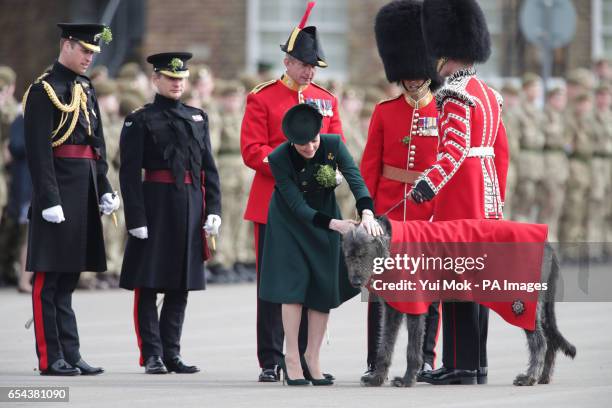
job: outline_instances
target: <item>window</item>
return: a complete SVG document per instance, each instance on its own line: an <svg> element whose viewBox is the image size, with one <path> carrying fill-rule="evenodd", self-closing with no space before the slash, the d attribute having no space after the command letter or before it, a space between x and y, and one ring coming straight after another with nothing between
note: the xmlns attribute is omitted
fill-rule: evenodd
<svg viewBox="0 0 612 408"><path fill-rule="evenodd" d="M593 23L592 30L593 40L592 55L593 59L602 58L612 59L612 0L593 0L592 7L592 17Z"/></svg>
<svg viewBox="0 0 612 408"><path fill-rule="evenodd" d="M257 62L266 62L274 65L274 70L279 74L285 70L282 61L284 55L280 49L280 45L286 42L291 32L299 23L307 5L307 0L248 0L247 59L247 67L250 72L256 72ZM306 24L316 26L329 67L318 71L317 78L332 78L345 79L347 63L347 33L348 27L347 4L348 0L327 0L317 2Z"/></svg>
<svg viewBox="0 0 612 408"><path fill-rule="evenodd" d="M502 65L503 39L503 0L489 0L478 2L484 12L491 38L492 53L488 61L484 64L478 67L478 72L480 76L489 78L493 77L497 77L502 74L501 63Z"/></svg>

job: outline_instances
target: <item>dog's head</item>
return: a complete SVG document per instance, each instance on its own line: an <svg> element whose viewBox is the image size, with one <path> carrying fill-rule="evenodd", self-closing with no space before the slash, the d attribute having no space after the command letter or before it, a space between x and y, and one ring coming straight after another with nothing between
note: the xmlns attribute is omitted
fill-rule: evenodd
<svg viewBox="0 0 612 408"><path fill-rule="evenodd" d="M342 236L342 247L348 271L349 280L352 286L357 287L363 287L368 283L372 274L374 262L374 258L389 257L389 247L391 239L391 225L386 217L382 216L377 219L383 230L383 235L378 237L371 236L362 226L356 226Z"/></svg>

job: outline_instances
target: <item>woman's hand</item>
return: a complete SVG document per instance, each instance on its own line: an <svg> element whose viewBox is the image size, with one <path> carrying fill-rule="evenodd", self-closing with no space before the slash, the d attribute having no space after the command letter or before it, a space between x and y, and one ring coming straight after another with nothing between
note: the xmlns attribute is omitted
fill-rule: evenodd
<svg viewBox="0 0 612 408"><path fill-rule="evenodd" d="M362 215L362 220L361 224L371 236L382 236L383 232L382 228L374 218L372 211L368 210L363 210Z"/></svg>
<svg viewBox="0 0 612 408"><path fill-rule="evenodd" d="M329 227L331 230L341 233L339 234L344 234L351 231L355 226L355 222L351 220L346 220L332 219L330 222Z"/></svg>

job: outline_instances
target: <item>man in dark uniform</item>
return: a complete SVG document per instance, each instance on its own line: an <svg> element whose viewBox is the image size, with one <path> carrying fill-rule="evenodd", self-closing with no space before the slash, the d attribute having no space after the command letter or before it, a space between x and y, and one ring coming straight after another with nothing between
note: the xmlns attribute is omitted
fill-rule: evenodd
<svg viewBox="0 0 612 408"><path fill-rule="evenodd" d="M111 41L110 30L99 24L57 24L62 30L60 56L50 70L38 79L29 89L24 98L25 137L27 157L33 185L33 193L30 216L26 270L34 272L33 303L36 344L40 373L44 375L57 375L100 374L104 369L90 366L79 355L79 340L75 316L71 306L72 294L82 271L102 272L107 270L100 213L110 214L119 208L119 200L112 190L106 176L108 166L105 159L105 145L100 114L94 90L89 79L83 75L91 63L93 54L100 51L99 40Z"/></svg>
<svg viewBox="0 0 612 408"><path fill-rule="evenodd" d="M180 340L189 290L205 290L204 261L209 257L206 235L217 236L221 222L221 200L219 177L212 153L208 130L208 117L204 111L185 105L180 101L189 72L186 62L192 57L190 53L177 52L151 55L146 60L154 66L152 80L157 89L154 101L126 117L120 140L120 184L125 203L125 217L129 235L122 268L120 286L135 291L134 320L138 345L140 350L140 363L148 374L162 374L172 371L179 373L194 373L199 371L198 367L185 364L180 355ZM159 319L156 304L157 293L164 293L164 302ZM144 181L141 174L144 168Z"/></svg>
<svg viewBox="0 0 612 408"><path fill-rule="evenodd" d="M327 66L319 40L316 27L305 25L314 2L310 2L300 24L294 29L286 43L280 47L286 54L284 61L286 72L280 79L266 82L255 87L248 96L241 131L241 152L244 163L255 171L244 218L254 223L254 234L257 276L258 285L268 212L268 208L275 184L267 157L277 146L286 141L280 125L285 113L297 103L315 103L324 115L321 133L343 135L336 96L313 82L317 67L323 68ZM259 382L274 382L279 380L278 365L283 354L283 332L281 316L281 305L257 298L257 356L262 370L259 376ZM301 322L299 347L303 355L307 344L307 320L305 310Z"/></svg>

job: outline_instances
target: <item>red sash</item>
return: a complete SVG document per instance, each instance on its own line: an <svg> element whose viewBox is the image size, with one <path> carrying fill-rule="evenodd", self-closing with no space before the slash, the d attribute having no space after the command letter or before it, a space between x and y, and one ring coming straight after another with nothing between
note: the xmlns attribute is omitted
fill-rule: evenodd
<svg viewBox="0 0 612 408"><path fill-rule="evenodd" d="M92 147L88 145L68 145L64 144L57 147L53 148L53 156L59 158L79 158L97 160L101 157L94 151Z"/></svg>

